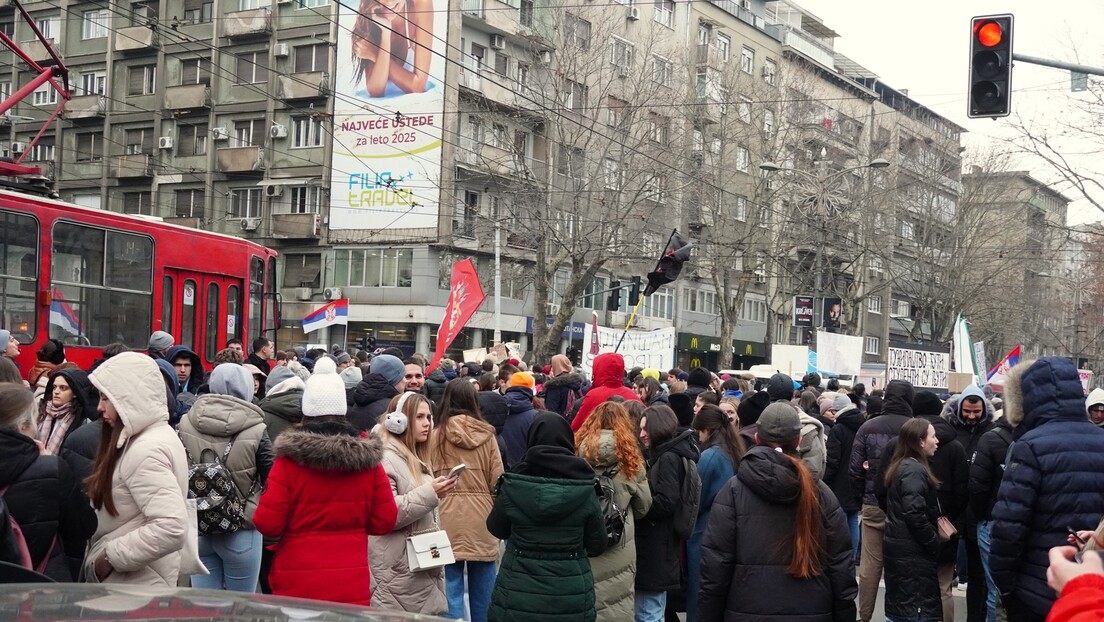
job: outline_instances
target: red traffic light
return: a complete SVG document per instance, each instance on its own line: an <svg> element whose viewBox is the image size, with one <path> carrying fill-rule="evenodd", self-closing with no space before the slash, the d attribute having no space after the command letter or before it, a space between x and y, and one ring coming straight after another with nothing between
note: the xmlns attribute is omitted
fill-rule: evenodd
<svg viewBox="0 0 1104 622"><path fill-rule="evenodd" d="M985 47L993 47L999 45L1003 40L1003 30L1000 24L994 21L982 22L975 26L975 33L978 43Z"/></svg>

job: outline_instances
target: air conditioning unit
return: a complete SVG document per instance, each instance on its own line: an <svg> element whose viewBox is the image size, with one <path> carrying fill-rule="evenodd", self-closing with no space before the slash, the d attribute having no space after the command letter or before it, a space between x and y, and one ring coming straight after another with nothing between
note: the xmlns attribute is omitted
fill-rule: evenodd
<svg viewBox="0 0 1104 622"><path fill-rule="evenodd" d="M260 218L252 217L241 218L240 225L241 230L246 231L253 231L257 230L260 224Z"/></svg>
<svg viewBox="0 0 1104 622"><path fill-rule="evenodd" d="M639 6L630 6L628 12L627 20L634 21L638 21L641 17L641 12Z"/></svg>
<svg viewBox="0 0 1104 622"><path fill-rule="evenodd" d="M330 287L324 289L323 293L323 297L327 300L337 300L342 298L342 289L339 287Z"/></svg>
<svg viewBox="0 0 1104 622"><path fill-rule="evenodd" d="M492 49L501 50L505 49L505 39L502 35L496 34L492 34L490 37L490 46Z"/></svg>
<svg viewBox="0 0 1104 622"><path fill-rule="evenodd" d="M279 197L284 193L285 186L283 185L270 184L265 186L265 196L270 198Z"/></svg>
<svg viewBox="0 0 1104 622"><path fill-rule="evenodd" d="M295 296L297 300L302 301L310 301L314 293L310 287L299 287L295 289Z"/></svg>
<svg viewBox="0 0 1104 622"><path fill-rule="evenodd" d="M26 149L27 143L23 142L15 141L11 143L10 149L12 153L23 153Z"/></svg>
<svg viewBox="0 0 1104 622"><path fill-rule="evenodd" d="M292 4L294 0L278 0L277 4L282 5L288 5Z"/></svg>
<svg viewBox="0 0 1104 622"><path fill-rule="evenodd" d="M539 59L542 64L547 64L551 63L552 55L551 51L547 50L542 50L539 54Z"/></svg>
<svg viewBox="0 0 1104 622"><path fill-rule="evenodd" d="M228 140L230 136L228 129L225 127L216 127L211 130L212 134L212 140L219 141Z"/></svg>
<svg viewBox="0 0 1104 622"><path fill-rule="evenodd" d="M277 43L274 47L274 56L278 58L282 58L290 56L290 46L286 43Z"/></svg>
<svg viewBox="0 0 1104 622"><path fill-rule="evenodd" d="M270 134L272 138L286 138L288 134L288 131L286 126L282 124L275 124L271 127Z"/></svg>
<svg viewBox="0 0 1104 622"><path fill-rule="evenodd" d="M171 136L164 136L160 137L159 136L158 145L160 149L172 149L174 144L173 137Z"/></svg>

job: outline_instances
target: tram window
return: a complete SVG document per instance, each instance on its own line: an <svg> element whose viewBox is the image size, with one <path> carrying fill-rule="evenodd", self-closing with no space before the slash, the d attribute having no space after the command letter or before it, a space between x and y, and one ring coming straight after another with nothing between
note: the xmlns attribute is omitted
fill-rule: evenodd
<svg viewBox="0 0 1104 622"><path fill-rule="evenodd" d="M173 329L172 321L173 317L174 283L172 276L164 276L163 281L162 312L162 330L172 333Z"/></svg>
<svg viewBox="0 0 1104 622"><path fill-rule="evenodd" d="M227 308L226 312L227 330L227 342L231 339L240 339L240 325L241 321L240 310L240 288L236 285L230 285L227 289Z"/></svg>
<svg viewBox="0 0 1104 622"><path fill-rule="evenodd" d="M219 288L217 283L212 282L208 284L206 317L205 326L205 357L208 363L212 363L219 348L218 338L219 324Z"/></svg>
<svg viewBox="0 0 1104 622"><path fill-rule="evenodd" d="M37 327L35 296L39 261L38 250L39 229L37 221L33 217L0 210L0 327L7 329L22 343L28 343L34 339Z"/></svg>
<svg viewBox="0 0 1104 622"><path fill-rule="evenodd" d="M262 296L264 283L264 261L258 257L252 257L250 267L249 298L249 317L248 332L246 341L251 341L262 334L263 300Z"/></svg>
<svg viewBox="0 0 1104 622"><path fill-rule="evenodd" d="M51 284L53 301L50 316L49 335L66 343L101 346L120 341L132 348L140 348L147 342L152 321L152 274L153 242L149 237L62 222L54 226L51 262Z"/></svg>
<svg viewBox="0 0 1104 622"><path fill-rule="evenodd" d="M186 346L195 352L196 325L196 307L197 289L195 280L188 279L184 281L182 290L181 327L181 333L178 344Z"/></svg>
<svg viewBox="0 0 1104 622"><path fill-rule="evenodd" d="M279 318L278 313L276 279L276 261L275 257L269 257L266 275L266 285L265 289L267 305L266 310L266 318L265 329L274 331L280 328Z"/></svg>

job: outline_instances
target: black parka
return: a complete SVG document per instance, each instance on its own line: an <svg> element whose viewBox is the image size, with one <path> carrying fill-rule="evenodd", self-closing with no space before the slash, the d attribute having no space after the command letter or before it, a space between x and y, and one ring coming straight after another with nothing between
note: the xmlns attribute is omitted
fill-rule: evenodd
<svg viewBox="0 0 1104 622"><path fill-rule="evenodd" d="M900 464L887 490L887 512L883 551L885 578L885 613L887 618L906 620L925 619L938 620L942 618L942 605L937 573L938 535L936 524L938 513L936 486L929 479L927 470L916 459L908 458Z"/></svg>
<svg viewBox="0 0 1104 622"><path fill-rule="evenodd" d="M369 430L377 424L381 415L385 413L387 406L394 397L400 392L379 373L368 373L358 384L353 391L354 406L348 410L347 419L362 430Z"/></svg>
<svg viewBox="0 0 1104 622"><path fill-rule="evenodd" d="M648 484L652 494L652 506L647 514L636 523L637 568L636 587L638 591L657 592L680 589L681 585L680 549L683 542L676 535L674 529L674 515L677 507L682 503L683 482L688 475L686 470L687 464L682 459L687 458L690 462L689 468L695 468L700 454L695 441L697 432L686 430L655 448L649 457Z"/></svg>
<svg viewBox="0 0 1104 622"><path fill-rule="evenodd" d="M859 497L854 493L849 472L849 467L856 433L866 420L858 407L852 406L837 413L835 424L831 428L826 441L826 466L823 480L835 495L844 512L858 512L861 508Z"/></svg>
<svg viewBox="0 0 1104 622"><path fill-rule="evenodd" d="M1013 437L1011 425L1002 417L996 421L993 428L981 436L973 455L970 471L969 489L970 495L970 507L976 520L990 520L1004 473L1004 462Z"/></svg>
<svg viewBox="0 0 1104 622"><path fill-rule="evenodd" d="M850 534L844 513L829 488L822 482L815 482L821 511L823 566L817 576L806 579L795 578L786 571L792 559L796 504L801 489L796 470L785 456L770 448L758 446L749 450L740 464L735 477L729 480L715 498L701 548L702 585L699 601L699 619L713 621L766 622L770 621L833 622L853 622L856 618L857 591Z"/></svg>

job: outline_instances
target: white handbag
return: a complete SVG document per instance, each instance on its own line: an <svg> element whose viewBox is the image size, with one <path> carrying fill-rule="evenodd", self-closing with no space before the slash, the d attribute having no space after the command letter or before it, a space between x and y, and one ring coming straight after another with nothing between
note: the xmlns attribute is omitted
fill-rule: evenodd
<svg viewBox="0 0 1104 622"><path fill-rule="evenodd" d="M427 570L444 566L456 562L447 532L440 530L408 537L406 543L408 566L411 571Z"/></svg>
<svg viewBox="0 0 1104 622"><path fill-rule="evenodd" d="M181 554L180 574L185 575L210 575L209 571L202 562L198 553L198 536L197 503L196 499L186 499L186 513L188 524L185 536L185 542Z"/></svg>

